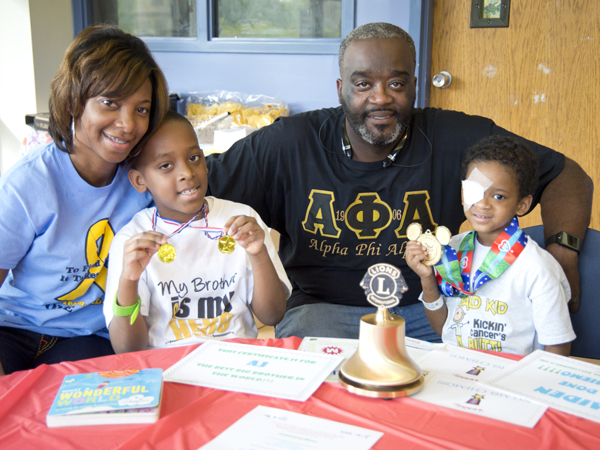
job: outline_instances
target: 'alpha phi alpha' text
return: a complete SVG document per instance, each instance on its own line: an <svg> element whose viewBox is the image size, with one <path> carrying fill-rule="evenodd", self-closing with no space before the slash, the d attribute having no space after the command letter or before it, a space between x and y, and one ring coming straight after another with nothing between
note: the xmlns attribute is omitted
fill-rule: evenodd
<svg viewBox="0 0 600 450"><path fill-rule="evenodd" d="M404 198L404 207L401 212L393 209L379 197L378 193L374 192L358 194L356 198L336 219L335 208L335 196L333 192L329 191L313 189L308 196L310 200L302 226L305 231L317 235L330 238L340 238L342 230L335 221L343 221L348 229L355 233L357 238L372 240L377 239L381 231L389 227L393 220L400 220L400 224L394 231L398 239L406 238L406 230L409 224L417 220L421 224L424 230L434 230L438 226L433 220L429 203L430 196L427 191L406 192ZM323 240L317 250L325 252L335 252L334 248L335 244L325 244ZM340 248L338 253L343 254L344 248Z"/></svg>

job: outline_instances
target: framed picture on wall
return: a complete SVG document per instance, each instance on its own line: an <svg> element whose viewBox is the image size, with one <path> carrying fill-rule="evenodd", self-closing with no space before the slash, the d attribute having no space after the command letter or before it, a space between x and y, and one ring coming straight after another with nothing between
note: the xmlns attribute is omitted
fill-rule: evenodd
<svg viewBox="0 0 600 450"><path fill-rule="evenodd" d="M471 9L471 19L470 28L496 27L508 27L509 25L510 0L472 0Z"/></svg>

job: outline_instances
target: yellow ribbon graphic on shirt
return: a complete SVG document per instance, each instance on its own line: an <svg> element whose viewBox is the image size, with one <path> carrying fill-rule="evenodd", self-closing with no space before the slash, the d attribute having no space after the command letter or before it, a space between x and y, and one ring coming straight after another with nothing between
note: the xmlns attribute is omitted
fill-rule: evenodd
<svg viewBox="0 0 600 450"><path fill-rule="evenodd" d="M81 275L84 277L76 288L56 300L63 301L74 300L84 295L94 283L103 291L105 291L107 275L107 269L105 263L109 253L110 245L114 237L114 233L108 219L103 219L91 226L87 234L86 241L86 261L89 268L87 273Z"/></svg>

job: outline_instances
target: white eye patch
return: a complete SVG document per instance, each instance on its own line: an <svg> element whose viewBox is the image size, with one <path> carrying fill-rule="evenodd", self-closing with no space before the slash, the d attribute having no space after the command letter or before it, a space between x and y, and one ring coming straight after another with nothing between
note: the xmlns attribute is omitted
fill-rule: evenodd
<svg viewBox="0 0 600 450"><path fill-rule="evenodd" d="M475 167L467 179L462 181L463 197L463 206L466 213L472 206L482 200L483 200L485 191L494 183Z"/></svg>

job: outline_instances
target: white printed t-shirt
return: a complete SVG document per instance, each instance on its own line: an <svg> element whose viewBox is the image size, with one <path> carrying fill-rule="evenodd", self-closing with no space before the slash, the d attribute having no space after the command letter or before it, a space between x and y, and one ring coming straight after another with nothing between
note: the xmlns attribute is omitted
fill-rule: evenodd
<svg viewBox="0 0 600 450"><path fill-rule="evenodd" d="M524 250L510 267L496 279L488 282L479 288L473 295L465 297L445 297L448 310L448 316L444 325L442 336L443 342L467 348L496 351L524 355L548 345L557 345L573 341L575 337L571 323L567 304L570 297L570 288L563 270L557 261L546 251L529 238ZM487 248L476 242L474 259L483 262ZM457 250L467 233L463 233L452 238L450 245Z"/></svg>
<svg viewBox="0 0 600 450"><path fill-rule="evenodd" d="M218 248L218 240L212 240L196 227L206 227L204 218L196 221L179 233L169 238L168 242L176 248L176 257L172 263L162 263L155 253L138 283L138 292L141 299L141 313L147 318L150 348L197 343L207 339L256 338L258 333L250 307L254 283L251 264L245 250L239 244L231 254L222 254ZM148 208L138 213L115 237L111 246L106 296L104 311L108 327L113 317L112 307L122 268L124 243L131 237L144 231L152 230L152 217L156 208ZM206 196L208 204L208 227L221 229L232 216L242 215L252 216L265 231L265 244L288 297L291 291L291 286L274 246L267 228L256 212L250 206ZM156 230L168 236L180 226L158 218ZM210 236L215 238L219 234L212 232Z"/></svg>

